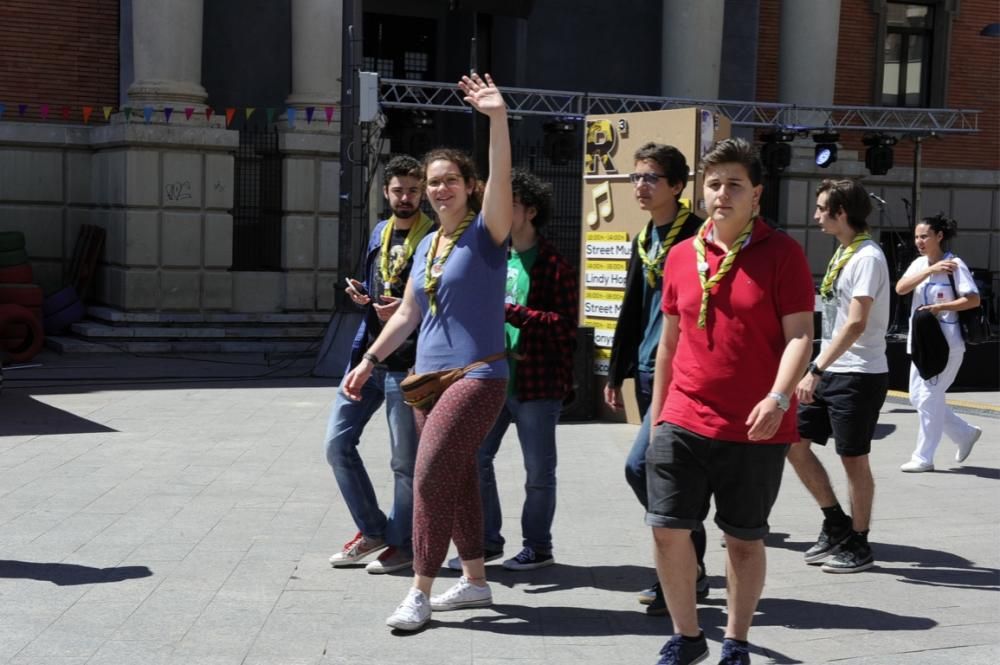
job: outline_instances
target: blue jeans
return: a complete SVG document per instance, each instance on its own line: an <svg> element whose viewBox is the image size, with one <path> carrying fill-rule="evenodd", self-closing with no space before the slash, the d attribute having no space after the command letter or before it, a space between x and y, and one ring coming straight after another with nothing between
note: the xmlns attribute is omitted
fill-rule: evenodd
<svg viewBox="0 0 1000 665"><path fill-rule="evenodd" d="M635 381L635 395L642 418L640 427L627 458L625 468L625 475L627 482L644 508L648 507L647 502L646 467L646 453L649 446L650 438L651 419L654 415L649 412L652 395L653 372L638 372Z"/></svg>
<svg viewBox="0 0 1000 665"><path fill-rule="evenodd" d="M418 440L412 409L403 402L399 384L406 376L406 372L392 372L376 367L361 390L362 398L358 403L350 400L338 389L331 413L325 439L325 452L339 488L358 530L366 536L384 538L388 544L406 551L412 550L413 479ZM357 449L365 426L384 401L385 401L391 451L390 465L394 476L394 495L392 508L387 516L380 510L373 486Z"/></svg>
<svg viewBox="0 0 1000 665"><path fill-rule="evenodd" d="M523 402L509 396L493 427L479 448L480 490L482 499L484 523L484 543L487 550L502 550L505 542L501 534L502 517L494 467L494 459L510 422L515 423L522 452L526 474L525 497L521 517L523 545L539 552L552 552L551 528L556 506L556 474L557 456L555 432L562 405L561 400L531 400Z"/></svg>

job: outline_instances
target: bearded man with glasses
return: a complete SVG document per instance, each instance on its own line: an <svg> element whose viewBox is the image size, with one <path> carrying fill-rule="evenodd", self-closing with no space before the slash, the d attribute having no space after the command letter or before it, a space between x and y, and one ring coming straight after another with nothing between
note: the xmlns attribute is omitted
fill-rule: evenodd
<svg viewBox="0 0 1000 665"><path fill-rule="evenodd" d="M669 250L679 242L694 235L703 222L680 197L688 179L689 167L683 154L673 146L650 142L641 146L634 155L634 172L629 175L639 208L648 213L651 219L633 240L624 298L615 331L604 398L611 410L623 409L621 387L626 377L635 378L635 396L643 421L624 466L626 479L643 507L648 508L646 484L646 453L650 438L650 422L648 410L651 400L656 351L660 336L663 317L660 305L663 282L663 267ZM703 559L706 548L705 533L701 530L691 532L699 563L697 594L701 600L709 594ZM646 613L654 616L668 613L659 582L639 593L639 602L647 605Z"/></svg>

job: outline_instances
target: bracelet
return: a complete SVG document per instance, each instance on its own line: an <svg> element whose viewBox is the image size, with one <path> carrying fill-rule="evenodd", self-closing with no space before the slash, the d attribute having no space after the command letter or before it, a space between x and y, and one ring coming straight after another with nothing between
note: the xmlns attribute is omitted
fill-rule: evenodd
<svg viewBox="0 0 1000 665"><path fill-rule="evenodd" d="M382 363L371 351L366 351L362 356L363 359L367 360L374 365L378 365Z"/></svg>

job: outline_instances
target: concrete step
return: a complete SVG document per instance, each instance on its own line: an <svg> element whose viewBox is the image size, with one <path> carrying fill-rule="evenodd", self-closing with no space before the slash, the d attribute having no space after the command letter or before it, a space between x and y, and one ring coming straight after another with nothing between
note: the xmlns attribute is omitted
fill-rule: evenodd
<svg viewBox="0 0 1000 665"><path fill-rule="evenodd" d="M71 325L71 333L87 339L159 340L186 339L197 340L220 339L312 339L321 338L325 330L325 325L251 325L229 326L201 324L167 325L134 324L128 325L109 325L100 321L85 320Z"/></svg>
<svg viewBox="0 0 1000 665"><path fill-rule="evenodd" d="M171 325L212 325L225 327L279 325L289 326L306 325L317 325L325 327L330 318L329 312L254 313L196 313L174 312L126 312L106 306L91 306L87 308L88 318L111 325L131 325L142 324L166 326Z"/></svg>
<svg viewBox="0 0 1000 665"><path fill-rule="evenodd" d="M293 341L281 340L199 340L193 339L171 340L136 340L110 339L102 341L95 341L65 336L50 336L45 339L46 347L60 353L112 353L159 354L182 353L186 354L199 353L303 353L316 354L322 339Z"/></svg>

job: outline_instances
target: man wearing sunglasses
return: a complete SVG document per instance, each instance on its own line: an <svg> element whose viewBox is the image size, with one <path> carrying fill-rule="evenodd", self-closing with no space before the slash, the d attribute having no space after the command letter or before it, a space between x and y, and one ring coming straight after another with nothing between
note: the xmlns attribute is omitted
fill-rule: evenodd
<svg viewBox="0 0 1000 665"><path fill-rule="evenodd" d="M645 460L650 438L650 420L647 412L651 400L655 358L662 327L662 313L660 305L664 261L671 247L695 234L703 221L679 198L688 180L689 167L683 154L673 146L650 142L641 146L634 155L634 172L629 175L639 208L649 214L650 220L632 242L631 255L626 281L626 289L615 332L604 399L612 410L623 409L621 387L626 377L635 378L635 395L642 418L642 424L626 461L625 474L627 481L645 509L647 505ZM660 586L658 582L651 588L639 593L639 602L647 605L647 615L663 615L668 611ZM704 531L691 531L699 561L698 596L703 599L708 593L708 582L703 563L706 546Z"/></svg>

